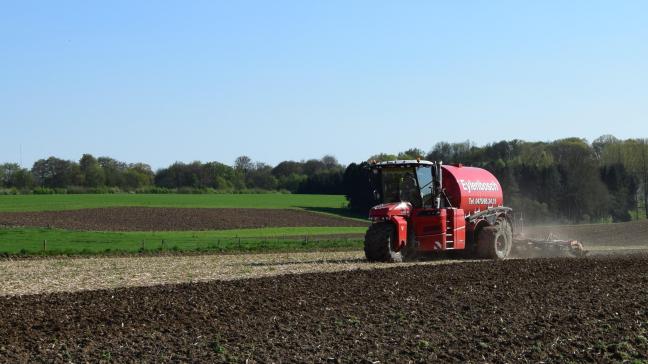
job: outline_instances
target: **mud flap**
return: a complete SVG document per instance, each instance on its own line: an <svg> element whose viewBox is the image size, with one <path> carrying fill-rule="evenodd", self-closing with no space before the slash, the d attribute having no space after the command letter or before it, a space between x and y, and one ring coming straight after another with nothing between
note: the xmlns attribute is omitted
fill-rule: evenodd
<svg viewBox="0 0 648 364"><path fill-rule="evenodd" d="M407 234L408 236L407 220L400 216L391 216L391 220L395 225L397 230L396 237L397 237L396 241L393 241L392 248L394 251L398 251L402 248L407 244Z"/></svg>

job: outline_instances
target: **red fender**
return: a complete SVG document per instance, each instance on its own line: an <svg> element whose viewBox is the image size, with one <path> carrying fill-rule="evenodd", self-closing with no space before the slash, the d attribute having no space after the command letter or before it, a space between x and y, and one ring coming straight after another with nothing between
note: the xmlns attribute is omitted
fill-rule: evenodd
<svg viewBox="0 0 648 364"><path fill-rule="evenodd" d="M397 240L393 242L392 247L394 251L398 251L402 248L407 244L407 235L408 230L407 225L407 221L404 217L398 216L391 216L390 220L395 224L397 231Z"/></svg>

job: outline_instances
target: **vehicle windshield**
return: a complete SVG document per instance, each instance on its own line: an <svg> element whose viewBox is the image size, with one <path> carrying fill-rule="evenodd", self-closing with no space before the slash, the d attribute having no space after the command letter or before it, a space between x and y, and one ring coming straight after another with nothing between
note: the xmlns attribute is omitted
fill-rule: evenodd
<svg viewBox="0 0 648 364"><path fill-rule="evenodd" d="M383 202L387 203L404 201L409 202L415 207L419 207L430 204L432 199L432 168L429 166L418 166L420 167L402 168L386 168L382 169L382 180Z"/></svg>

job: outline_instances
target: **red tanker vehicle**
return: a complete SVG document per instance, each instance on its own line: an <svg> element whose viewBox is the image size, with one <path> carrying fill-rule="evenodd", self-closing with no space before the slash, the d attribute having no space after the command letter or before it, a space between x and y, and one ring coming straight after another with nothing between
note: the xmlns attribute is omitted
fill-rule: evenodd
<svg viewBox="0 0 648 364"><path fill-rule="evenodd" d="M397 261L414 257L421 253L448 251L464 251L473 256L492 259L503 259L509 256L514 245L522 247L545 248L560 250L566 249L578 255L582 250L580 243L573 241L513 239L512 209L504 206L502 189L497 179L489 172L484 169L459 165L444 165L440 162L433 162L418 160L372 163L372 179L375 185L374 196L382 203L372 208L369 214L372 223L365 236L364 248L367 259L371 261Z"/></svg>

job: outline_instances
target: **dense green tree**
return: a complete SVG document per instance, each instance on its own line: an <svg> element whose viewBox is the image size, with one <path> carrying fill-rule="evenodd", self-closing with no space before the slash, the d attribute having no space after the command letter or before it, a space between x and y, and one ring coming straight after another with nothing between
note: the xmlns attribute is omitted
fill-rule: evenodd
<svg viewBox="0 0 648 364"><path fill-rule="evenodd" d="M374 183L371 179L371 171L368 162L364 162L359 164L351 163L346 169L343 176L343 184L345 192L345 195L349 203L349 208L357 212L363 213L367 213L372 206L378 201L376 201L372 192Z"/></svg>
<svg viewBox="0 0 648 364"><path fill-rule="evenodd" d="M148 175L150 179L154 179L156 185L160 187L171 188L179 188L183 187L200 188L229 189L244 183L237 180L243 176L238 176L234 169L221 163L215 162L202 163L198 161L188 164L177 162L166 168L159 169L154 177L148 166L139 168L140 173Z"/></svg>
<svg viewBox="0 0 648 364"><path fill-rule="evenodd" d="M293 193L298 193L301 185L307 181L308 176L301 174L293 173L286 176L282 176L278 177L278 188L289 191Z"/></svg>
<svg viewBox="0 0 648 364"><path fill-rule="evenodd" d="M425 156L425 152L423 150L416 148L412 148L398 154L396 159L403 160L413 160L420 157L422 158Z"/></svg>
<svg viewBox="0 0 648 364"><path fill-rule="evenodd" d="M343 170L332 169L334 170L325 170L306 177L306 180L300 184L297 192L307 194L343 194L344 191L342 183L343 179Z"/></svg>
<svg viewBox="0 0 648 364"><path fill-rule="evenodd" d="M366 160L371 161L382 162L385 161L393 161L398 159L397 155L382 153L374 155L373 155Z"/></svg>
<svg viewBox="0 0 648 364"><path fill-rule="evenodd" d="M473 144L469 141L459 143L454 143L440 142L436 144L431 151L427 154L426 159L433 161L442 161L446 163L461 163L468 164L472 161L471 154L474 148Z"/></svg>
<svg viewBox="0 0 648 364"><path fill-rule="evenodd" d="M155 184L161 187L170 188L189 187L193 187L197 188L201 187L201 180L200 176L201 172L201 166L200 162L194 162L190 164L186 164L181 162L176 162L167 168L162 169L158 171L155 177Z"/></svg>
<svg viewBox="0 0 648 364"><path fill-rule="evenodd" d="M560 173L562 182L559 201L561 210L559 210L561 215L574 222L587 222L606 216L609 196L607 190L601 180L598 170L598 166L593 149L584 140L576 138L570 138L553 142L550 147Z"/></svg>
<svg viewBox="0 0 648 364"><path fill-rule="evenodd" d="M303 163L292 161L283 161L273 168L272 173L276 178L286 177L292 175L303 175Z"/></svg>
<svg viewBox="0 0 648 364"><path fill-rule="evenodd" d="M120 187L125 185L124 177L127 167L127 163L121 162L109 157L99 157L97 160L103 171L104 175L104 182L106 186L113 187Z"/></svg>
<svg viewBox="0 0 648 364"><path fill-rule="evenodd" d="M27 169L21 168L18 164L12 163L0 164L0 187L14 188L21 189L32 187L33 183L33 178L31 173Z"/></svg>
<svg viewBox="0 0 648 364"><path fill-rule="evenodd" d="M245 177L245 183L248 188L254 188L266 190L272 190L277 188L278 182L276 178L272 174L272 167L263 163L256 163L247 173Z"/></svg>
<svg viewBox="0 0 648 364"><path fill-rule="evenodd" d="M210 187L216 189L231 189L235 176L235 172L233 168L224 164L217 162L211 162L203 164L202 168L202 185L205 187Z"/></svg>
<svg viewBox="0 0 648 364"><path fill-rule="evenodd" d="M602 180L606 185L610 194L610 203L609 212L614 222L625 221L631 220L630 212L635 208L636 201L634 197L637 191L637 185L634 177L629 174L623 164L617 162L616 164L606 165L601 168L601 176Z"/></svg>
<svg viewBox="0 0 648 364"><path fill-rule="evenodd" d="M327 170L327 166L326 165L323 161L315 159L311 159L303 163L303 173L307 175L308 176L312 176L322 171Z"/></svg>
<svg viewBox="0 0 648 364"><path fill-rule="evenodd" d="M19 165L15 163L7 163L3 164L0 164L0 187L11 187L11 181L13 180L13 176L21 169Z"/></svg>
<svg viewBox="0 0 648 364"><path fill-rule="evenodd" d="M42 159L35 162L32 168L32 173L37 183L43 187L56 188L64 188L72 186L80 186L84 180L78 164L74 162L53 157L49 157L48 159Z"/></svg>
<svg viewBox="0 0 648 364"><path fill-rule="evenodd" d="M34 185L33 177L30 171L24 168L20 168L19 170L14 173L9 181L8 187L14 187L18 189L25 189L33 187Z"/></svg>
<svg viewBox="0 0 648 364"><path fill-rule="evenodd" d="M90 154L84 154L79 162L80 169L83 176L83 185L87 187L96 187L103 186L105 182L105 175L103 170L101 166L96 159Z"/></svg>

